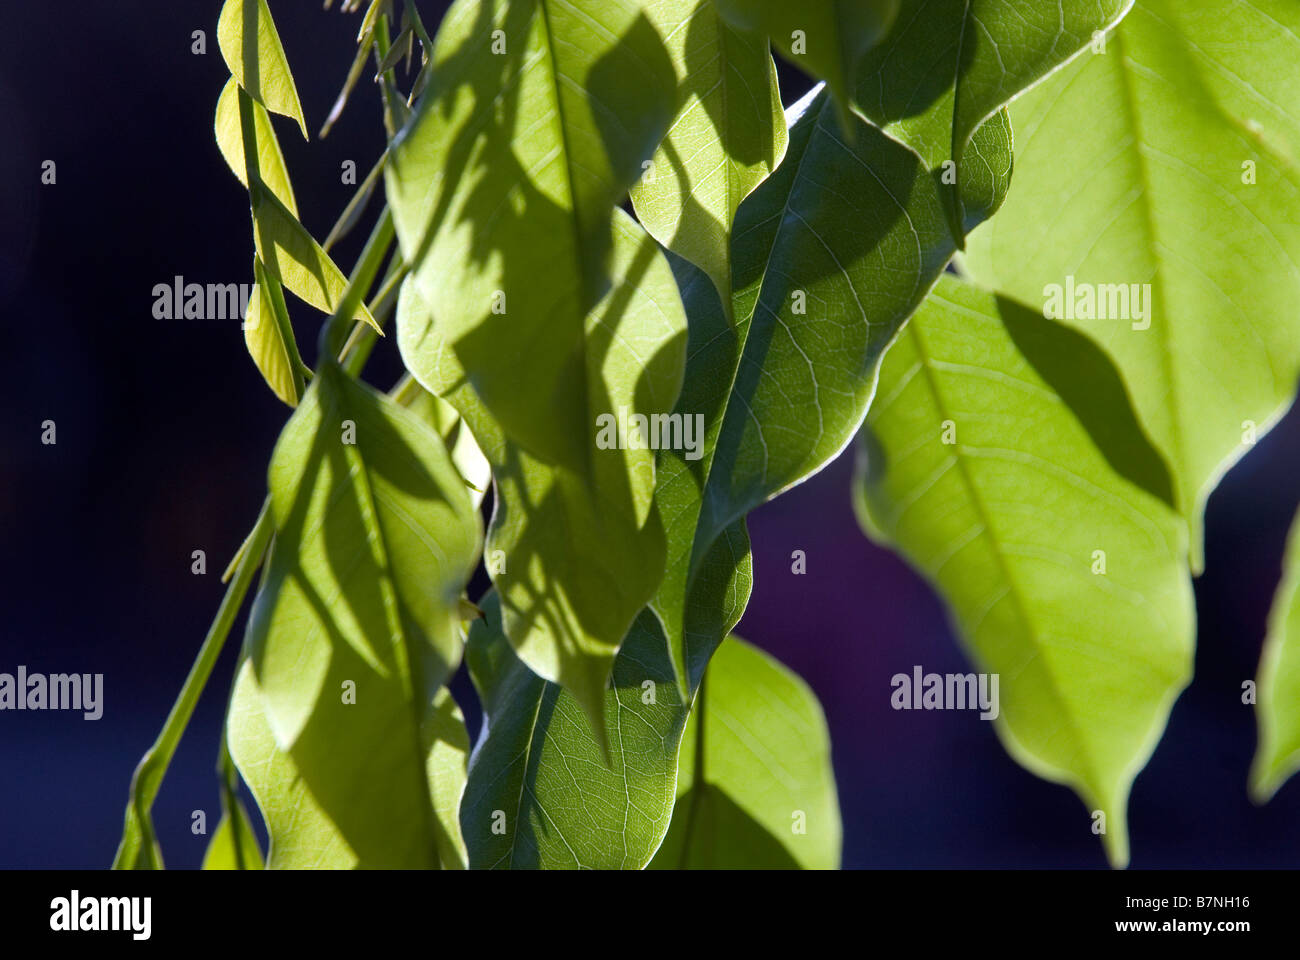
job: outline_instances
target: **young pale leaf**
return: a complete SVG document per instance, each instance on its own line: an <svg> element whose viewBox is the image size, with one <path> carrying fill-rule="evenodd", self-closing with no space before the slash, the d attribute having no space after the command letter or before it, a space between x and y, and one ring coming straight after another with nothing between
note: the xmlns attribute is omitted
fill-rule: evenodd
<svg viewBox="0 0 1300 960"><path fill-rule="evenodd" d="M786 131L776 73L765 36L735 32L720 15L715 0L647 0L642 9L665 41L672 61L681 67L678 112L669 131L630 193L640 221L663 245L706 271L728 304L732 287L730 237L736 211L741 201L772 173L786 151Z"/></svg>
<svg viewBox="0 0 1300 960"><path fill-rule="evenodd" d="M634 624L614 663L612 687L604 691L604 729L608 755L594 736L582 706L566 690L537 676L516 656L502 631L500 603L494 592L480 601L485 616L472 624L465 657L484 706L484 727L470 761L469 778L461 808L461 822L472 868L642 868L649 862L668 828L673 807L678 747L688 712L677 694L663 636L653 615L646 611Z"/></svg>
<svg viewBox="0 0 1300 960"><path fill-rule="evenodd" d="M298 213L290 179L281 149L266 109L259 103L252 101L259 173L263 184L275 194L287 210L296 218ZM214 125L216 141L225 160L241 183L247 188L248 180L239 106L238 85L232 78L223 89L218 101Z"/></svg>
<svg viewBox="0 0 1300 960"><path fill-rule="evenodd" d="M879 396L863 430L856 486L860 516L872 537L896 546L943 594L977 668L1000 678L997 729L1012 756L1037 775L1073 786L1104 831L1103 842L1113 865L1128 863L1126 808L1131 782L1153 751L1175 699L1191 676L1195 613L1185 564L1186 534L1170 507L1148 489L1169 483L1163 464L1142 433L1119 377L1103 354L1090 341L1019 304L945 276L893 345L883 364Z"/></svg>
<svg viewBox="0 0 1300 960"><path fill-rule="evenodd" d="M404 257L476 394L510 440L535 457L584 474L592 458L590 402L584 391L587 316L608 291L614 211L661 140L678 106L676 73L663 39L635 3L599 0L458 0L447 13L434 44L431 89L416 117L396 139L385 178Z"/></svg>
<svg viewBox="0 0 1300 960"><path fill-rule="evenodd" d="M964 183L957 190L968 144L978 127L1024 90L1085 49L1097 33L1115 24L1132 5L1133 0L1064 0L1048 3L1008 3L1003 0L929 0L905 3L888 36L865 56L859 66L854 106L867 119L915 151L941 187L958 243L972 227Z"/></svg>
<svg viewBox="0 0 1300 960"><path fill-rule="evenodd" d="M1207 496L1224 473L1291 404L1300 367L1300 328L1294 320L1300 296L1300 121L1290 106L1300 97L1300 5L1279 0L1141 0L1105 44L1105 52L1087 55L1013 105L1017 136L1017 185L1007 206L988 228L973 236L967 265L982 283L1063 319L1103 346L1120 370L1144 427L1171 467L1177 508L1191 526L1193 570L1202 568L1202 513Z"/></svg>
<svg viewBox="0 0 1300 960"><path fill-rule="evenodd" d="M1250 776L1250 791L1257 802L1267 802L1300 766L1300 658L1300 517L1293 524L1287 543L1282 581L1277 590L1269 620L1269 629L1258 671L1257 702L1258 746Z"/></svg>
<svg viewBox="0 0 1300 960"><path fill-rule="evenodd" d="M296 217L274 193L264 190L254 191L253 210L255 237L257 252L269 274L297 296L323 312L332 313L337 306L347 286L347 279ZM364 303L358 303L353 319L364 321L382 334L381 330Z"/></svg>
<svg viewBox="0 0 1300 960"><path fill-rule="evenodd" d="M589 710L598 729L606 682L619 644L663 577L665 537L654 507L654 450L618 448L619 421L671 412L681 384L686 324L672 273L652 239L620 211L614 238L614 289L588 317L580 378L587 409L580 441L591 448L589 469L581 473L541 460L511 442L462 368L442 315L424 299L422 286L408 278L403 288L397 315L398 343L408 370L427 389L446 398L461 414L492 466L498 496L486 549L487 567L501 596L506 633L521 659L538 675L563 685Z"/></svg>
<svg viewBox="0 0 1300 960"><path fill-rule="evenodd" d="M267 720L263 700L251 662L245 662L237 678L227 723L229 749L266 822L271 843L267 866L272 869L344 869L391 866L392 861L376 858L363 859L357 851L367 844L356 836L347 820L334 820L318 802L296 766L293 757L279 746ZM463 869L468 863L457 814L465 785L469 742L461 713L445 687L435 693L432 711L427 715L425 738L430 745L425 769L435 818L438 865L447 869Z"/></svg>
<svg viewBox="0 0 1300 960"><path fill-rule="evenodd" d="M250 615L247 645L271 729L324 815L336 825L360 864L403 867L436 866L442 835L427 777L435 693L460 660L460 598L479 556L480 520L438 434L415 414L347 377L335 363L324 362L276 446L269 476L276 535L267 575Z"/></svg>
<svg viewBox="0 0 1300 960"><path fill-rule="evenodd" d="M811 75L824 80L841 107L850 102L863 55L885 36L899 11L900 0L805 0L797 3L790 0L714 0L722 14L739 30L768 36L785 57Z"/></svg>
<svg viewBox="0 0 1300 960"><path fill-rule="evenodd" d="M760 650L733 636L724 641L714 656L683 735L677 783L677 801L670 830L650 867L657 869L838 869L840 864L841 822L825 718L816 696L800 678Z"/></svg>
<svg viewBox="0 0 1300 960"><path fill-rule="evenodd" d="M223 815L209 842L201 868L205 870L263 870L263 860L258 841L243 805L237 801L234 807Z"/></svg>
<svg viewBox="0 0 1300 960"><path fill-rule="evenodd" d="M246 346L258 369L275 394L291 407L297 406L303 387L299 356L296 345L290 345L293 333L281 290L276 282L269 278L259 258L254 257L255 286L250 297L243 325Z"/></svg>
<svg viewBox="0 0 1300 960"><path fill-rule="evenodd" d="M218 43L223 57L233 77L254 99L268 110L297 120L304 137L308 136L304 114L279 36L265 0L226 0L218 20Z"/></svg>

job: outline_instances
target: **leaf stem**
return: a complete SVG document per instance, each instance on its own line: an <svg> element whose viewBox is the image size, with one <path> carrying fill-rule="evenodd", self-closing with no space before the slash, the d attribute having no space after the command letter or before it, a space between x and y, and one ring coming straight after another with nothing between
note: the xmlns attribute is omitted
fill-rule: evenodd
<svg viewBox="0 0 1300 960"><path fill-rule="evenodd" d="M348 233L368 202L376 182L383 170L389 157L389 149L385 150L362 182L332 228L322 246L324 252L329 252L335 243Z"/></svg>
<svg viewBox="0 0 1300 960"><path fill-rule="evenodd" d="M379 337L374 328L364 322L356 322L339 355L339 359L350 376L358 376ZM395 293L409 272L409 267L397 256L390 266L386 279L368 307L377 325L383 326L395 306Z"/></svg>
<svg viewBox="0 0 1300 960"><path fill-rule="evenodd" d="M132 780L123 836L113 864L113 869L130 869L138 866L161 867L161 858L151 819L151 809L172 758L219 656L272 536L274 526L268 499L263 506L249 540L241 550L242 556L194 663L157 739L140 761Z"/></svg>
<svg viewBox="0 0 1300 960"><path fill-rule="evenodd" d="M395 236L393 216L390 208L386 205L366 243L346 287L333 313L321 329L318 351L320 355L318 363L330 361L337 357L342 346L342 325L352 319L374 279L384 258L387 254Z"/></svg>

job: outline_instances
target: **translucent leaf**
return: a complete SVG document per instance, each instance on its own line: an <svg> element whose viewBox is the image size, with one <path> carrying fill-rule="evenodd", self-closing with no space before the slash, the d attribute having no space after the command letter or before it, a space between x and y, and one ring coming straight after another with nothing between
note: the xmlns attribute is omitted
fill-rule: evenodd
<svg viewBox="0 0 1300 960"><path fill-rule="evenodd" d="M258 102L268 110L297 120L304 137L308 136L302 108L279 36L265 0L226 0L218 20L218 43L223 57L234 79Z"/></svg>
<svg viewBox="0 0 1300 960"><path fill-rule="evenodd" d="M297 296L325 313L332 313L341 299L347 285L347 279L295 216L275 195L266 191L258 191L254 198L253 214L257 252L269 274ZM366 322L376 330L382 332L364 304L359 302L353 318Z"/></svg>
<svg viewBox="0 0 1300 960"><path fill-rule="evenodd" d="M425 867L436 865L446 840L428 778L428 757L439 735L434 712L436 693L460 661L460 598L480 553L480 520L438 434L415 414L347 377L335 363L323 363L276 446L269 477L276 534L266 578L251 612L246 643L275 743L291 757L301 781L362 866Z"/></svg>
<svg viewBox="0 0 1300 960"><path fill-rule="evenodd" d="M1099 52L1087 54L1014 104L1011 114L1017 131L1016 189L997 219L972 237L967 266L981 282L1037 309L1052 312L1102 346L1118 366L1145 431L1165 458L1173 475L1175 504L1190 526L1193 570L1202 568L1202 517L1205 501L1221 476L1291 404L1300 367L1300 328L1294 320L1300 293L1300 124L1291 105L1300 97L1300 4L1275 0L1253 2L1140 0Z"/></svg>
<svg viewBox="0 0 1300 960"><path fill-rule="evenodd" d="M432 311L417 282L406 280L397 310L398 343L408 370L425 388L444 397L460 412L492 466L498 497L486 548L487 567L502 598L506 632L519 655L535 673L567 687L589 709L598 728L604 688L619 644L663 576L664 542L659 516L653 511L654 450L596 448L598 418L670 412L679 392L685 345L685 322L672 273L650 237L620 212L614 247L615 288L589 317L580 376L589 410L582 441L593 449L590 471L581 473L538 459L510 442L481 399L448 342L442 315Z"/></svg>
<svg viewBox="0 0 1300 960"><path fill-rule="evenodd" d="M243 327L246 346L257 367L276 396L292 407L297 406L302 388L302 378L298 368L300 361L296 346L290 347L286 338L286 332L292 337L292 330L281 291L267 276L260 259L254 257L254 266L256 283L250 297Z"/></svg>
<svg viewBox="0 0 1300 960"><path fill-rule="evenodd" d="M768 36L785 57L812 76L824 80L841 108L850 101L863 55L883 37L898 14L901 0L805 0L797 3L790 0L714 0L719 10L738 29Z"/></svg>
<svg viewBox="0 0 1300 960"><path fill-rule="evenodd" d="M669 131L630 194L641 222L664 246L708 272L722 297L729 300L731 285L731 230L739 203L772 173L786 151L786 131L776 73L765 36L733 31L722 18L713 0L650 0L642 8L664 40L670 57L679 69L678 111Z"/></svg>
<svg viewBox="0 0 1300 960"><path fill-rule="evenodd" d="M816 696L801 679L765 653L733 636L724 641L714 656L682 739L677 786L677 801L670 829L651 866L657 869L836 869L840 866L841 823L825 718Z"/></svg>
<svg viewBox="0 0 1300 960"><path fill-rule="evenodd" d="M945 598L976 668L999 678L996 728L1011 755L1034 773L1075 788L1090 811L1104 812L1104 846L1115 865L1128 863L1127 798L1134 777L1147 761L1193 668L1194 606L1185 557L1186 535L1174 512L1149 489L1169 482L1162 463L1141 432L1119 377L1105 356L1087 340L1013 301L944 276L885 358L878 392L861 439L857 488L861 518L871 535L898 548Z"/></svg>
<svg viewBox="0 0 1300 960"><path fill-rule="evenodd" d="M1257 802L1266 802L1300 767L1300 620L1300 521L1294 523L1287 543L1282 581L1278 588L1270 616L1268 633L1258 671L1256 712L1259 740L1250 778L1251 793Z"/></svg>
<svg viewBox="0 0 1300 960"><path fill-rule="evenodd" d="M482 601L485 617L472 625L465 658L485 709L485 724L472 757L461 817L472 868L637 869L647 865L666 831L673 807L677 750L688 712L678 697L661 632L649 612L636 622L614 665L612 686L604 692L603 721L608 748L608 760L581 706L570 693L534 674L515 654L502 632L499 600L493 592Z"/></svg>
<svg viewBox="0 0 1300 960"><path fill-rule="evenodd" d="M964 207L971 201L956 190L968 143L979 126L1020 93L1085 49L1096 34L1117 22L1132 5L1132 0L1062 0L1050 3L1008 3L1003 0L930 0L904 4L888 36L866 54L859 66L854 105L871 122L915 151L940 185L958 242L973 226Z"/></svg>
<svg viewBox="0 0 1300 960"><path fill-rule="evenodd" d="M203 870L263 870L263 860L259 843L242 804L236 801L235 806L224 814L211 837L202 865Z"/></svg>
<svg viewBox="0 0 1300 960"><path fill-rule="evenodd" d="M264 107L254 101L253 106L259 174L264 185L274 193L288 211L296 218L297 209L291 183L280 147L269 117ZM247 188L245 156L238 100L238 85L232 78L223 89L218 101L214 126L217 144L225 160L241 183Z"/></svg>
<svg viewBox="0 0 1300 960"><path fill-rule="evenodd" d="M511 442L537 458L585 475L592 466L590 405L583 390L587 317L609 292L614 211L653 154L676 111L677 78L663 40L638 5L592 0L457 0L434 39L431 86L419 112L395 142L385 178L404 257L476 393Z"/></svg>
<svg viewBox="0 0 1300 960"><path fill-rule="evenodd" d="M279 746L265 716L265 709L252 664L245 662L237 678L228 721L228 747L264 816L271 842L267 866L272 869L351 869L360 866L386 866L386 860L362 861L349 841L347 821L330 818L298 771L291 754ZM437 692L429 719L427 773L432 806L437 825L436 838L439 865L447 869L461 869L468 863L458 821L460 802L465 783L469 743L461 714L445 687Z"/></svg>
<svg viewBox="0 0 1300 960"><path fill-rule="evenodd" d="M699 451L666 450L659 453L656 501L667 531L669 561L653 605L665 627L684 689L694 689L713 650L730 629L717 598L739 576L748 551L742 520L752 509L823 468L853 439L874 392L877 366L884 350L941 272L955 249L937 186L910 151L857 118L854 137L844 137L827 93L814 93L790 109L789 145L782 166L739 207L733 244L736 289L730 317L704 275L679 259L674 266L691 321L688 376L676 410L704 420ZM1009 167L1010 147L1001 124L989 124L978 135L986 157L1002 157L994 166ZM688 602L702 576L709 577L698 609Z"/></svg>

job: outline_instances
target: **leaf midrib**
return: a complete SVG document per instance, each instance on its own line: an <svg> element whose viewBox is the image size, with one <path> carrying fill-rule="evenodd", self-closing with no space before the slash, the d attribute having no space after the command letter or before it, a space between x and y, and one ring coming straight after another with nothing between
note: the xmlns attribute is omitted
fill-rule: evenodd
<svg viewBox="0 0 1300 960"><path fill-rule="evenodd" d="M970 500L983 531L981 537L989 542L1000 572L1007 585L1016 613L1042 662L1052 695L1058 705L1058 716L1062 717L1087 761L1087 770L1094 778L1086 785L1091 789L1102 784L1097 772L1092 754L1061 694L1060 686L1048 661L1042 654L1037 631L1031 618L1021 589L1000 546L1000 542L991 523L991 518L962 454L963 444L958 443L952 455ZM915 346L926 381L941 419L957 422L949 413L931 364L931 358L914 317L907 325L907 331Z"/></svg>
<svg viewBox="0 0 1300 960"><path fill-rule="evenodd" d="M349 477L342 479L342 484L353 487L374 558L380 567L379 585L383 596L384 613L393 643L394 653L399 657L398 670L412 725L413 741L417 749L415 763L423 801L419 806L425 834L429 844L433 862L438 864L434 807L434 799L430 788L424 754L420 707L415 694L412 665L415 661L410 638L402 623L396 586L391 574L391 565L366 460L357 447L343 443L344 453L350 468ZM337 413L340 409L339 396L332 394L330 410Z"/></svg>
<svg viewBox="0 0 1300 960"><path fill-rule="evenodd" d="M571 146L567 135L568 125L566 121L560 79L559 61L556 54L550 8L551 0L536 0L550 68L548 72L554 97L557 122L556 134L564 154L564 177L570 205L569 223L573 232L574 248L578 256L577 271L579 291L583 291L585 283L581 264L586 261L586 248L581 229L577 196L573 175ZM589 415L591 397L588 382L588 349L585 311L577 323L583 374L576 388L580 393L580 408ZM577 444L582 453L584 475L595 481L594 465L588 444Z"/></svg>

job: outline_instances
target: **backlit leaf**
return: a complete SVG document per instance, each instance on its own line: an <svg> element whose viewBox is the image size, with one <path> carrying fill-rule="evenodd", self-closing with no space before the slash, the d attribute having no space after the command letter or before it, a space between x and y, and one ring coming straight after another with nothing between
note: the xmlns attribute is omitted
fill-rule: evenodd
<svg viewBox="0 0 1300 960"><path fill-rule="evenodd" d="M269 111L293 118L297 121L306 139L307 130L301 104L283 48L266 0L226 0L218 20L218 43L223 57L233 77L252 97Z"/></svg>
<svg viewBox="0 0 1300 960"><path fill-rule="evenodd" d="M682 739L677 784L678 798L670 829L651 866L657 869L836 869L840 866L841 825L826 722L818 699L801 679L763 652L735 637L729 637L715 653Z"/></svg>
<svg viewBox="0 0 1300 960"><path fill-rule="evenodd" d="M637 4L624 0L459 0L450 9L434 41L431 88L417 116L395 140L385 179L403 254L470 383L507 438L533 456L583 474L592 468L590 402L584 391L587 316L608 292L615 209L641 174L676 112L677 78L663 41Z"/></svg>
<svg viewBox="0 0 1300 960"><path fill-rule="evenodd" d="M315 798L290 755L279 746L266 718L263 700L251 663L245 662L237 679L228 720L229 750L264 816L271 842L267 866L272 869L351 869L360 866L385 866L385 861L362 861L349 842L346 822L334 822ZM458 810L465 783L469 742L461 714L445 687L436 693L426 735L430 743L426 768L437 828L438 865L449 870L467 866L464 843L459 832Z"/></svg>
<svg viewBox="0 0 1300 960"><path fill-rule="evenodd" d="M900 0L805 0L799 3L788 0L715 0L719 9L738 29L767 35L787 59L818 79L824 80L839 104L844 105L850 101L863 55L884 37L899 11Z"/></svg>
<svg viewBox="0 0 1300 960"><path fill-rule="evenodd" d="M1144 428L1170 466L1177 508L1190 525L1193 569L1202 568L1202 513L1207 496L1224 473L1291 404L1300 370L1300 327L1295 320L1300 288L1300 122L1292 106L1300 96L1300 6L1288 0L1140 0L1098 53L1084 56L1012 106L1017 138L1016 186L1005 209L972 239L967 265L982 283L1037 309L1050 310L1102 346L1118 366Z"/></svg>
<svg viewBox="0 0 1300 960"><path fill-rule="evenodd" d="M294 294L325 313L332 313L341 299L347 285L347 279L295 216L274 194L264 190L254 192L253 207L255 237L258 254L269 273ZM379 327L363 303L359 303L353 318L364 321L379 331Z"/></svg>
<svg viewBox="0 0 1300 960"><path fill-rule="evenodd" d="M203 870L259 870L264 867L259 843L242 804L236 801L235 806L224 814L211 837L202 865Z"/></svg>
<svg viewBox="0 0 1300 960"><path fill-rule="evenodd" d="M977 669L1000 677L997 729L1010 754L1033 773L1073 787L1090 810L1105 813L1103 842L1112 864L1128 861L1127 800L1133 778L1150 757L1176 697L1191 676L1194 614L1183 527L1167 504L1148 490L1168 481L1162 462L1143 436L1118 375L1090 341L1017 303L944 276L884 359L878 398L863 430L856 486L861 519L873 537L898 548L944 597Z"/></svg>
<svg viewBox="0 0 1300 960"><path fill-rule="evenodd" d="M647 865L666 832L673 808L677 752L687 712L677 694L663 638L653 615L646 611L633 627L614 664L612 687L604 692L603 720L608 748L608 761L581 705L566 690L537 676L517 657L502 632L500 603L494 592L482 601L485 617L473 623L465 656L484 707L484 727L472 755L461 820L472 868L576 868L637 869Z"/></svg>
<svg viewBox="0 0 1300 960"><path fill-rule="evenodd" d="M275 282L268 278L260 260L254 257L254 266L256 283L251 294L243 325L245 343L258 369L275 394L292 408L299 402L302 385L301 374L296 372L301 362L295 346L289 346L292 330L282 294Z"/></svg>
<svg viewBox="0 0 1300 960"><path fill-rule="evenodd" d="M477 512L437 433L414 413L350 379L332 362L323 363L276 446L269 477L276 534L267 575L251 612L246 643L275 742L290 755L304 785L363 866L434 867L446 842L425 768L437 734L434 695L456 667L461 653L460 597L478 559L481 533Z"/></svg>
<svg viewBox="0 0 1300 960"><path fill-rule="evenodd" d="M615 237L613 290L588 318L582 377L588 410L581 440L592 448L590 471L581 473L540 460L510 442L473 387L448 341L442 315L431 309L417 282L406 280L397 312L398 341L406 366L425 388L444 397L460 412L492 466L498 496L486 548L487 567L502 598L506 634L532 671L569 689L598 719L606 681L618 646L663 577L664 543L660 520L653 508L654 450L644 449L598 449L598 418L671 411L679 390L685 346L685 322L672 273L650 237L620 212Z"/></svg>
<svg viewBox="0 0 1300 960"><path fill-rule="evenodd" d="M940 184L958 242L973 226L964 207L970 202L955 190L968 145L976 130L1014 97L1087 47L1095 34L1119 21L1133 0L1062 0L1050 3L995 0L915 0L904 3L889 35L866 55L859 66L854 105L867 119L915 151Z"/></svg>
<svg viewBox="0 0 1300 960"><path fill-rule="evenodd" d="M668 566L653 605L664 625L683 689L694 689L711 654L735 621L720 616L716 596L739 576L748 579L743 518L756 507L823 468L853 439L871 399L880 355L941 272L955 249L936 185L911 151L858 119L853 138L843 136L827 93L813 93L790 109L789 145L782 166L739 207L733 243L736 288L730 317L710 284L698 270L678 260L675 267L691 324L688 375L677 411L701 419L704 441L696 451L666 449L659 454L657 500L668 536ZM972 165L971 175L983 174L985 191L1004 186L1011 153L1002 124L989 124L978 137L992 166ZM687 603L706 567L711 586L702 588L703 606Z"/></svg>
<svg viewBox="0 0 1300 960"><path fill-rule="evenodd" d="M732 285L730 238L738 204L775 169L785 151L786 131L776 73L765 36L733 31L721 17L714 0L647 0L642 9L666 41L667 51L679 70L679 109L668 133L630 194L641 222L664 246L705 270L728 302Z"/></svg>
<svg viewBox="0 0 1300 960"><path fill-rule="evenodd" d="M259 175L264 185L274 193L289 212L296 218L298 214L291 183L279 144L266 109L253 100L253 107ZM217 144L225 160L241 183L248 188L237 84L232 78L224 87L218 101L214 126Z"/></svg>
<svg viewBox="0 0 1300 960"><path fill-rule="evenodd" d="M1266 802L1300 767L1300 682L1300 521L1293 524L1287 543L1282 581L1277 590L1269 620L1269 628L1258 672L1256 714L1259 733L1259 742L1251 772L1251 793L1258 802Z"/></svg>

